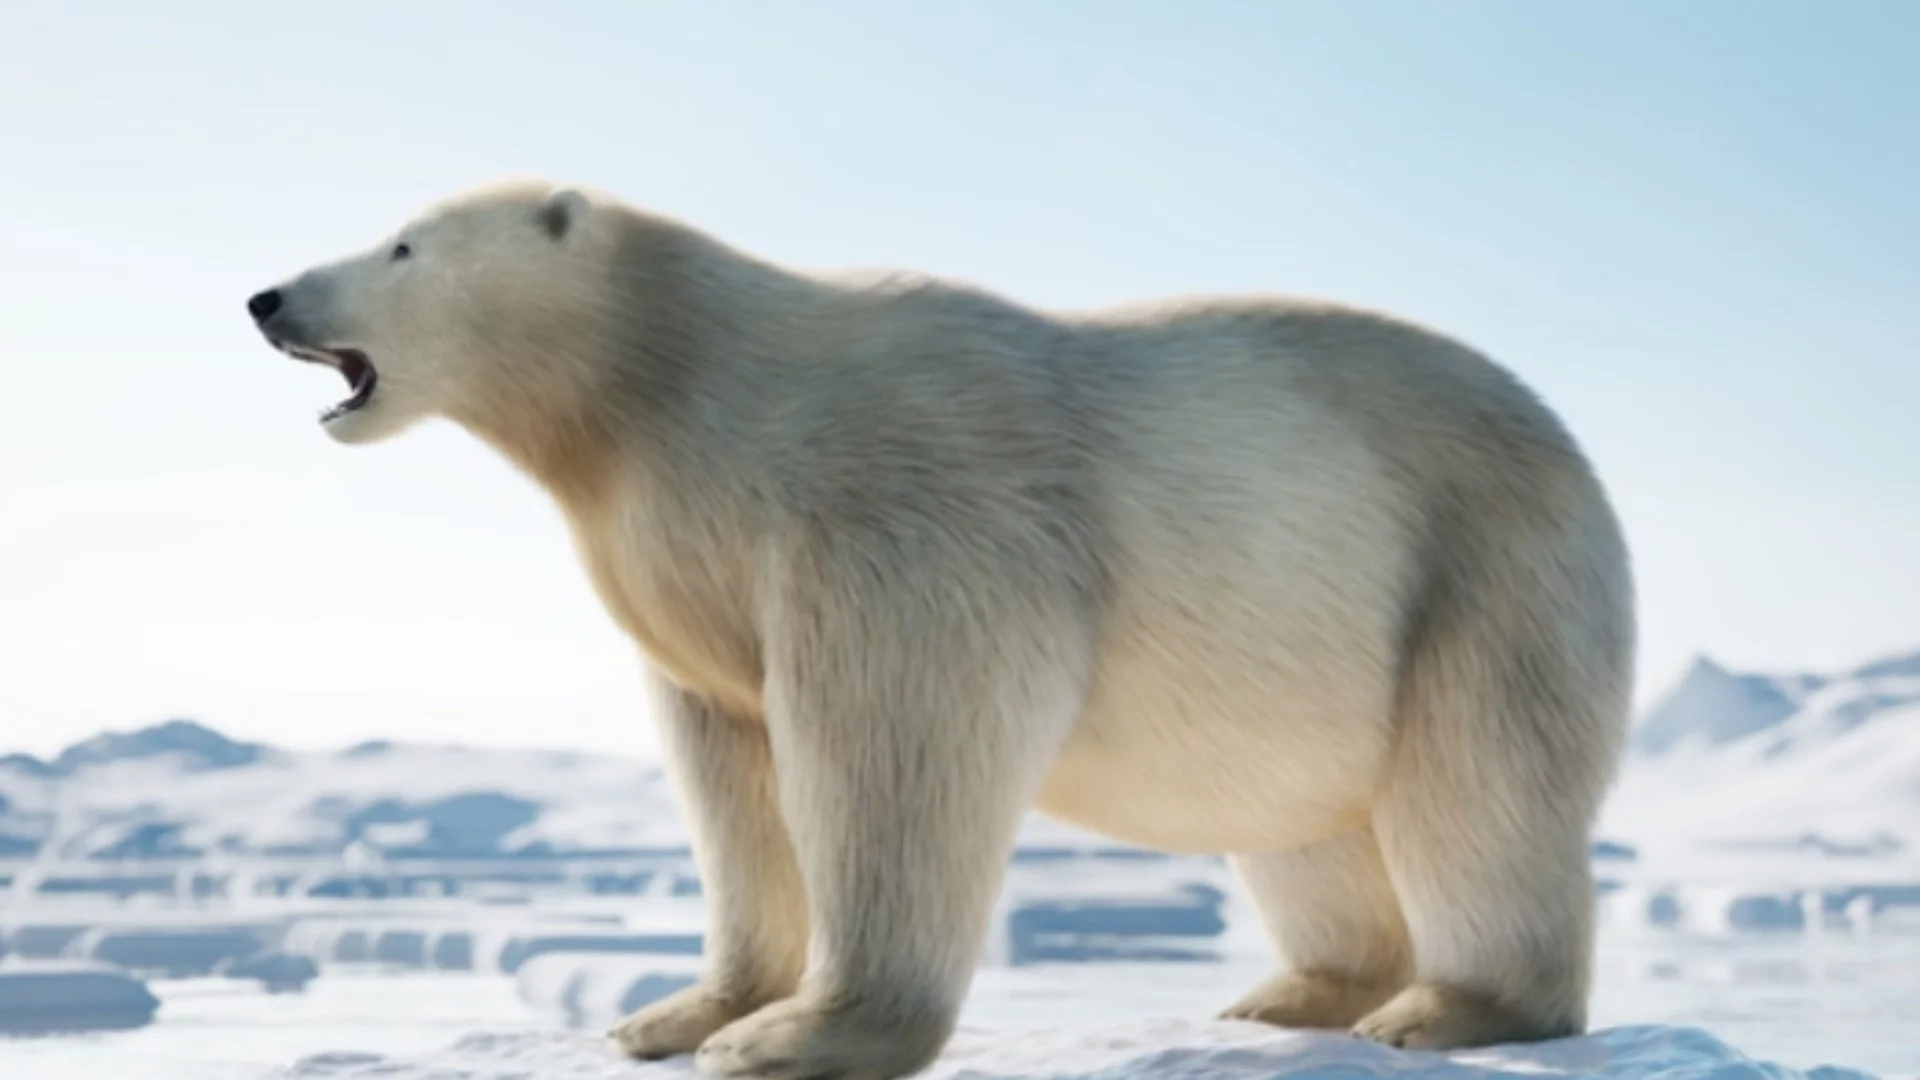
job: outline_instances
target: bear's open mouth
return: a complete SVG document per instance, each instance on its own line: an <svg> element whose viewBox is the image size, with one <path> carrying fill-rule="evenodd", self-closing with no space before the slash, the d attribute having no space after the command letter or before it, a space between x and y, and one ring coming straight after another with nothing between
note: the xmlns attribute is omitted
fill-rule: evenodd
<svg viewBox="0 0 1920 1080"><path fill-rule="evenodd" d="M377 372L364 353L353 349L323 349L287 344L281 344L283 351L300 360L327 365L341 372L352 390L349 397L321 413L320 422L326 423L361 408L370 400L377 383Z"/></svg>

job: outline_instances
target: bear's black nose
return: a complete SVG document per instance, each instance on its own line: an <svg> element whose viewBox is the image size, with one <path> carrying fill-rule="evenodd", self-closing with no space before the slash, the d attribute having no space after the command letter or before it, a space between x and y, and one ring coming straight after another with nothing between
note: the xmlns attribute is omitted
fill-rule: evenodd
<svg viewBox="0 0 1920 1080"><path fill-rule="evenodd" d="M271 317L282 306L282 297L278 289L270 289L253 295L247 302L247 309L256 321L263 321Z"/></svg>

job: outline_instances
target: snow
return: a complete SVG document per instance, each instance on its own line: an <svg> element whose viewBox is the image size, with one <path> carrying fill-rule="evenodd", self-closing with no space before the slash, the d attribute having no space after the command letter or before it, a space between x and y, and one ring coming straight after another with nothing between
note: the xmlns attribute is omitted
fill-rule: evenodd
<svg viewBox="0 0 1920 1080"><path fill-rule="evenodd" d="M199 725L176 721L139 731L98 735L45 762L19 755L0 759L0 853L40 853L50 865L16 878L15 890L82 887L44 878L78 861L142 859L256 863L278 857L339 857L370 874L396 859L500 858L591 852L685 856L689 840L664 770L656 764L603 755L377 742L334 752L296 752L232 740ZM1638 725L1623 778L1605 810L1602 838L1676 848L1769 844L1851 851L1920 850L1920 655L1888 658L1843 673L1735 673L1703 658ZM1022 862L1124 848L1069 826L1030 814L1021 833ZM128 872L118 884L95 885L130 893L173 888L166 872ZM347 866L333 878L300 885L348 892L365 885ZM630 872L624 883L608 879L607 889L673 888Z"/></svg>
<svg viewBox="0 0 1920 1080"><path fill-rule="evenodd" d="M449 912L437 919L415 912L370 912L358 917L314 914L292 918L281 945L289 953L310 958L320 964L368 964L391 968L430 968L442 970L475 970L479 953L490 945L490 955L496 955L510 930L497 923L483 923L463 913Z"/></svg>
<svg viewBox="0 0 1920 1080"><path fill-rule="evenodd" d="M1861 932L1902 923L1920 907L1920 656L1886 660L1838 675L1737 676L1707 665L1698 668L1649 718L1642 732L1658 728L1659 738L1640 742L1602 816L1602 833L1634 843L1636 859L1600 870L1614 888L1601 901L1610 918L1714 935L1754 931Z"/></svg>
<svg viewBox="0 0 1920 1080"><path fill-rule="evenodd" d="M232 980L249 980L257 982L269 993L295 992L303 989L319 975L318 965L309 958L281 952L262 952L225 961L215 966L213 973Z"/></svg>
<svg viewBox="0 0 1920 1080"><path fill-rule="evenodd" d="M0 939L4 940L6 954L27 959L49 959L63 956L70 944L92 928L86 923L63 920L56 922L19 924L10 926L0 922Z"/></svg>
<svg viewBox="0 0 1920 1080"><path fill-rule="evenodd" d="M521 935L508 942L499 955L500 970L513 975L529 960L551 953L572 954L654 954L696 956L702 953L703 935L698 933L604 933L571 932Z"/></svg>
<svg viewBox="0 0 1920 1080"><path fill-rule="evenodd" d="M611 1023L640 1007L693 983L703 970L703 959L689 956L638 956L611 954L550 953L530 958L516 973L516 991L521 999L536 1010L553 1017L570 1028L605 1030Z"/></svg>
<svg viewBox="0 0 1920 1080"><path fill-rule="evenodd" d="M1037 1080L1169 1078L1180 1080L1282 1080L1289 1077L1417 1077L1421 1080L1489 1080L1502 1077L1629 1078L1636 1080L1849 1080L1869 1074L1828 1067L1803 1072L1748 1059L1698 1028L1620 1027L1579 1038L1449 1053L1400 1051L1335 1033L1285 1031L1254 1024L1170 1020L1115 1028L991 1035L962 1030L936 1064L921 1074L926 1080ZM696 1077L688 1057L645 1063L622 1059L603 1039L584 1035L505 1032L472 1035L439 1053L410 1058L335 1053L310 1057L275 1075L278 1080L344 1080L379 1077L383 1080L417 1080L454 1075L469 1080L517 1080L536 1075L546 1080L631 1080Z"/></svg>
<svg viewBox="0 0 1920 1080"><path fill-rule="evenodd" d="M1639 842L1657 857L1664 851L1696 856L1709 851L1796 852L1862 860L1920 850L1920 660L1917 656L1880 661L1844 675L1736 676L1709 665L1699 666L1648 718L1602 820L1603 833Z"/></svg>
<svg viewBox="0 0 1920 1080"><path fill-rule="evenodd" d="M0 764L0 790L9 806L0 828L14 836L37 836L60 858L95 856L133 842L129 855L285 855L339 853L359 841L375 852L416 850L439 855L495 855L528 849L543 841L570 847L684 847L685 839L658 766L615 758L556 753L402 745L357 752L264 754L243 763L217 767L178 753L90 762L55 778Z"/></svg>
<svg viewBox="0 0 1920 1080"><path fill-rule="evenodd" d="M1004 952L998 936L988 951L989 958L1014 965L1130 959L1173 961L1214 958L1213 940L1227 929L1222 910L1227 894L1205 883L1185 882L1168 889L1143 891L1133 882L1104 881L1099 892L1089 896L1086 882L1079 890L1051 890L1034 896L1017 875L997 914L996 923L1004 927Z"/></svg>
<svg viewBox="0 0 1920 1080"><path fill-rule="evenodd" d="M592 1030L693 978L703 917L684 827L664 772L652 764L593 755L378 743L316 754L234 742L198 725L175 723L89 740L49 761L0 757L0 943L16 956L113 955L145 969L241 971L221 958L244 931L278 952L255 957L305 979L438 970L513 972L520 999L572 1034L492 1032L420 1058L323 1054L284 1076L691 1076L683 1061L646 1066L614 1059ZM1756 935L1808 940L1920 926L1920 654L1835 673L1739 674L1704 660L1647 716L1603 817L1595 861L1605 925L1740 950ZM1028 1025L1026 992L1052 978L1105 979L1087 964L1157 963L1153 986L1250 955L1271 962L1246 903L1220 859L1150 856L1033 815L1024 826L980 974ZM931 1075L1100 1077L1349 1074L1452 1077L1545 1074L1650 1078L1851 1076L1841 1070L1804 1074L1747 1061L1693 1028L1618 1028L1568 1042L1460 1055L1407 1055L1347 1039L1217 1024L1167 1022L1108 1032L1069 1028L1047 1035L964 1033ZM1105 1015L1076 991L1054 1020ZM1735 1023L1713 1011L1658 1019ZM1734 1034L1791 1055L1750 1028Z"/></svg>
<svg viewBox="0 0 1920 1080"><path fill-rule="evenodd" d="M0 838L5 847L59 859L199 858L343 855L376 862L383 857L494 857L555 852L686 852L689 839L664 771L658 764L594 754L387 743L362 744L339 752L295 752L231 741L201 726L172 722L141 731L98 736L45 763L19 755L0 759ZM1023 845L1075 849L1109 845L1073 828L1033 816L1023 829Z"/></svg>
<svg viewBox="0 0 1920 1080"><path fill-rule="evenodd" d="M253 926L202 925L198 926L122 926L93 928L69 943L64 954L104 962L129 971L161 977L181 978L209 974L222 964L251 957L264 951L276 933Z"/></svg>
<svg viewBox="0 0 1920 1080"><path fill-rule="evenodd" d="M1706 657L1697 659L1682 679L1644 718L1634 734L1633 747L1642 754L1659 755L1684 742L1717 746L1772 727L1793 714L1809 690L1821 684L1817 678L1782 678L1731 672Z"/></svg>

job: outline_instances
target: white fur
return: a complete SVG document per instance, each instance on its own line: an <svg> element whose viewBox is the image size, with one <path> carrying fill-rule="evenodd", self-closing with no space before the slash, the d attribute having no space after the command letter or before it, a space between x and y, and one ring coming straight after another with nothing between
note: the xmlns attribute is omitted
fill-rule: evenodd
<svg viewBox="0 0 1920 1080"><path fill-rule="evenodd" d="M1042 314L957 285L902 277L858 283L770 267L680 224L578 190L514 184L453 199L402 230L415 254L404 268L382 260L393 240L287 287L289 318L316 345L365 349L382 374L374 401L332 428L343 442L374 441L434 413L456 419L546 485L569 520L596 590L659 673L662 721L711 900L711 974L700 986L638 1012L615 1035L636 1056L690 1052L712 1074L894 1078L926 1064L946 1039L968 985L1019 816L1030 806L1144 846L1234 854L1287 966L1228 1012L1278 1023L1344 1026L1397 1045L1442 1047L1569 1034L1584 1027L1593 905L1585 838L1625 734L1634 627L1627 555L1604 493L1560 423L1505 371L1446 338L1383 316L1286 300L1201 300L1098 314Z"/></svg>

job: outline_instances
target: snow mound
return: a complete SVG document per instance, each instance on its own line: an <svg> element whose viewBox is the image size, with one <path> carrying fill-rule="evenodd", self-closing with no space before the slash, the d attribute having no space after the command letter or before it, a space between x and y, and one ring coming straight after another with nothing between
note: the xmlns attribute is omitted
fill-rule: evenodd
<svg viewBox="0 0 1920 1080"><path fill-rule="evenodd" d="M285 951L323 964L371 964L397 969L430 969L446 971L469 971L485 969L480 955L495 956L514 927L475 918L467 913L445 913L438 919L413 912L389 913L375 909L358 918L329 912L294 919L280 944Z"/></svg>
<svg viewBox="0 0 1920 1080"><path fill-rule="evenodd" d="M0 1035L37 1035L139 1028L152 1021L161 1001L141 981L108 965L82 962L13 963L0 964Z"/></svg>
<svg viewBox="0 0 1920 1080"><path fill-rule="evenodd" d="M653 956L645 957L617 954L590 954L548 953L530 958L516 974L516 992L522 1001L576 1029L604 1030L614 1022L641 1007L695 983L705 963L698 957Z"/></svg>
<svg viewBox="0 0 1920 1080"><path fill-rule="evenodd" d="M1706 1033L1694 1028L1622 1027L1567 1040L1445 1053L1400 1051L1335 1033L1284 1031L1249 1023L1167 1021L1093 1031L989 1035L963 1030L922 1080L1038 1080L1179 1078L1183 1080L1281 1080L1285 1078L1419 1077L1423 1080L1490 1080L1494 1078L1629 1078L1647 1080L1870 1080L1870 1074L1828 1066L1804 1072L1747 1058ZM373 1078L400 1080L459 1077L463 1080L597 1080L696 1077L688 1057L650 1064L623 1059L600 1037L549 1033L473 1034L443 1052L415 1059L397 1059L371 1054L335 1053L310 1057L275 1075L276 1080Z"/></svg>
<svg viewBox="0 0 1920 1080"><path fill-rule="evenodd" d="M318 965L311 958L280 952L263 952L225 961L216 966L213 973L232 980L250 980L258 982L270 994L300 992L319 975Z"/></svg>
<svg viewBox="0 0 1920 1080"><path fill-rule="evenodd" d="M75 938L66 948L66 955L101 962L135 973L167 978L187 978L208 975L223 963L244 959L266 950L275 935L268 930L249 925L239 926L206 925L202 926L126 926L93 928Z"/></svg>
<svg viewBox="0 0 1920 1080"><path fill-rule="evenodd" d="M548 954L648 954L698 956L702 953L704 935L698 932L690 933L594 933L575 931L516 936L499 953L499 969L507 974L515 974L529 960Z"/></svg>

